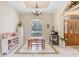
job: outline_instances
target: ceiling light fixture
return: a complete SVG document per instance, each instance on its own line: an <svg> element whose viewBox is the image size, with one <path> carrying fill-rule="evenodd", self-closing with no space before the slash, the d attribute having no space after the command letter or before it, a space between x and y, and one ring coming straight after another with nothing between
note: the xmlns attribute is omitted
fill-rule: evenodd
<svg viewBox="0 0 79 59"><path fill-rule="evenodd" d="M37 16L41 14L42 10L41 11L38 7L38 5L36 1L36 6L34 10L33 8L33 14Z"/></svg>

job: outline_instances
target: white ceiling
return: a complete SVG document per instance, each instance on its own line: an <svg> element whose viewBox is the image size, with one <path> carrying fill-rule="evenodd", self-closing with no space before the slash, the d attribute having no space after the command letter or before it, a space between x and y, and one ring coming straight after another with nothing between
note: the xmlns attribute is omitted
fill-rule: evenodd
<svg viewBox="0 0 79 59"><path fill-rule="evenodd" d="M11 7L15 8L18 12L23 13L32 13L33 8L28 8L28 7L25 3L24 1L9 1L8 3ZM62 6L70 1L51 1L48 7L46 8L39 8L41 9L43 13L53 13L60 9L62 7L64 7ZM26 2L27 2L27 1L26 0Z"/></svg>
<svg viewBox="0 0 79 59"><path fill-rule="evenodd" d="M29 8L35 8L36 6L36 2L38 6L40 8L48 8L49 5L51 1L24 1L24 2L28 9Z"/></svg>

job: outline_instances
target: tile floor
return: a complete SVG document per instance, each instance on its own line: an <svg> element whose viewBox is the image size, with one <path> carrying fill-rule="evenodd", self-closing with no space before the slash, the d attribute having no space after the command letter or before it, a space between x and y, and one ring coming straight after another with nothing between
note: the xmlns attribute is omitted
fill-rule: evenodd
<svg viewBox="0 0 79 59"><path fill-rule="evenodd" d="M38 50L36 47L38 46L32 46L32 49L28 49L28 45L26 44L25 44L19 48L16 52L16 54L58 54L58 53L55 48L49 45L50 44L45 44L45 49L41 49L41 46L39 46Z"/></svg>
<svg viewBox="0 0 79 59"><path fill-rule="evenodd" d="M17 48L16 48L10 53L6 55L2 56L3 57L65 57L63 56L68 57L79 57L79 51L76 49L69 46L64 47L60 47L55 45L53 46L54 48L54 50L55 48L58 53L56 54L16 54L16 51L21 47L20 43ZM25 44L22 46L23 47ZM49 50L51 49L50 47ZM23 48L22 47L22 49L23 49Z"/></svg>

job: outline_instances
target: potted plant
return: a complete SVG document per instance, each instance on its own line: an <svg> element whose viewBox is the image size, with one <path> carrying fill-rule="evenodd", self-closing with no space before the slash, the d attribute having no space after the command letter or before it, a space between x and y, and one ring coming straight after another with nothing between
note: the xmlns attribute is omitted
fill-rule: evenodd
<svg viewBox="0 0 79 59"><path fill-rule="evenodd" d="M65 38L60 38L60 45L61 47L65 47L65 41L67 41L67 39Z"/></svg>
<svg viewBox="0 0 79 59"><path fill-rule="evenodd" d="M18 27L21 27L22 25L21 21L20 23L19 21Z"/></svg>

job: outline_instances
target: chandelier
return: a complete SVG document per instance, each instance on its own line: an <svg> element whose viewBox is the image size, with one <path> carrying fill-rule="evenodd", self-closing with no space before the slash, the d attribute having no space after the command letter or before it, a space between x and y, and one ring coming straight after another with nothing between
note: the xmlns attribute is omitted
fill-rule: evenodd
<svg viewBox="0 0 79 59"><path fill-rule="evenodd" d="M34 10L33 8L33 14L37 16L41 14L42 11L38 8L38 5L36 1L36 6Z"/></svg>

